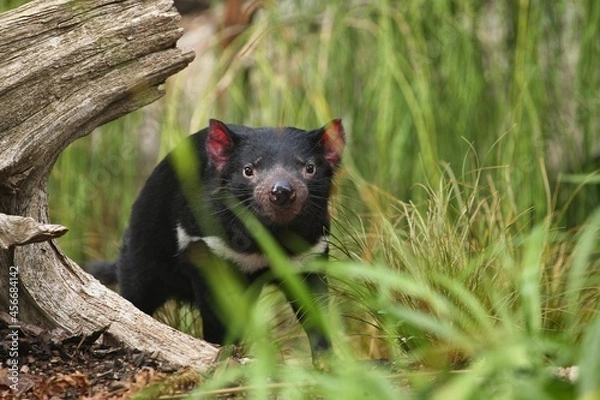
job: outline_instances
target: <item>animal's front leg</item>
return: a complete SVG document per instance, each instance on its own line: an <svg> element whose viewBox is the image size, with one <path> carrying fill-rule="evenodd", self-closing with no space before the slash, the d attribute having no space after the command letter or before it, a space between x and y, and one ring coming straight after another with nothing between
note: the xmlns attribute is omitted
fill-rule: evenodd
<svg viewBox="0 0 600 400"><path fill-rule="evenodd" d="M306 284L309 290L310 296L310 304L301 304L291 292L283 284L282 288L296 315L303 327L308 337L310 343L313 361L316 362L321 355L331 348L331 342L323 316L325 315L328 307L328 287L325 275L314 273L303 274L303 280Z"/></svg>

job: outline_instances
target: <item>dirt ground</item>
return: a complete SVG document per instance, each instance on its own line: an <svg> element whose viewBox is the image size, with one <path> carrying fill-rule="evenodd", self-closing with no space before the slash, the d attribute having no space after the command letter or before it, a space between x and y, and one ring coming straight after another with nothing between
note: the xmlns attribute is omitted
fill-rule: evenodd
<svg viewBox="0 0 600 400"><path fill-rule="evenodd" d="M17 330L9 328L5 314L0 316L0 399L41 399L46 400L65 399L125 399L151 384L161 382L160 389L161 394L177 395L187 393L203 379L200 375L192 371L178 369L142 352L125 348L117 343L106 343L108 340L97 340L102 332L86 337L69 335L59 330L47 331L35 326L23 324ZM11 351L15 345L13 338L18 342L18 356L10 359ZM12 363L17 360L17 369L12 369ZM14 391L15 376L19 381Z"/></svg>

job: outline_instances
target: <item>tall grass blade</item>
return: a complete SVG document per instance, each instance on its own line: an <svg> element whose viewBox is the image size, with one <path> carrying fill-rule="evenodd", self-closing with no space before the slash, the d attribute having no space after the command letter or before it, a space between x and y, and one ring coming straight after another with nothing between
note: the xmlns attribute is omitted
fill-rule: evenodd
<svg viewBox="0 0 600 400"><path fill-rule="evenodd" d="M596 309L596 314L584 333L581 349L578 378L578 399L583 400L600 400L600 310Z"/></svg>
<svg viewBox="0 0 600 400"><path fill-rule="evenodd" d="M567 333L573 337L576 337L581 323L587 320L586 313L583 309L584 303L584 293L590 289L589 284L593 282L590 268L595 264L597 269L597 261L593 261L592 256L597 250L600 236L600 209L598 209L590 218L579 235L573 253L573 260L568 272L565 293L566 302L565 306L567 315L566 319ZM598 277L595 282L598 283Z"/></svg>

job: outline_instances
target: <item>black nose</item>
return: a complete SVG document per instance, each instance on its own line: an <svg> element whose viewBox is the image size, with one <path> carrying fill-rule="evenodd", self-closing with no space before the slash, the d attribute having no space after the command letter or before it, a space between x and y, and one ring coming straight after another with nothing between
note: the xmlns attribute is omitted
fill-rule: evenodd
<svg viewBox="0 0 600 400"><path fill-rule="evenodd" d="M272 186L269 196L270 201L274 204L278 206L283 206L293 202L296 196L295 190L294 189L290 182L286 180L278 181Z"/></svg>

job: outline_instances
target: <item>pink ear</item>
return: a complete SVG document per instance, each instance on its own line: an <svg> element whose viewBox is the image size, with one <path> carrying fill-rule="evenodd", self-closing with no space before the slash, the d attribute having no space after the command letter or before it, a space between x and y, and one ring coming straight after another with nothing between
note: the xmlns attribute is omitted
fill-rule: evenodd
<svg viewBox="0 0 600 400"><path fill-rule="evenodd" d="M233 144L233 142L229 128L221 121L214 119L210 119L209 124L208 135L206 145L206 150L212 162L214 163L219 171L228 160L229 156L229 152Z"/></svg>
<svg viewBox="0 0 600 400"><path fill-rule="evenodd" d="M345 134L341 119L335 119L327 124L322 128L323 132L320 142L324 147L325 151L324 155L329 164L334 168L339 164L345 144Z"/></svg>

